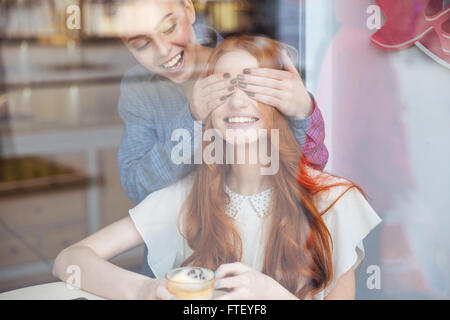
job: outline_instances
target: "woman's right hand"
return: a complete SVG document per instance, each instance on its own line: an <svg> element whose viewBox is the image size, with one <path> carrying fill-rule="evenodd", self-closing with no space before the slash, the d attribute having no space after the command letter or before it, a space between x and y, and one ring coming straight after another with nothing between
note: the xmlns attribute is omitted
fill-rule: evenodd
<svg viewBox="0 0 450 320"><path fill-rule="evenodd" d="M144 280L141 286L138 291L137 296L137 300L176 300L175 296L168 291L166 287L166 280L162 279L153 279L149 278Z"/></svg>
<svg viewBox="0 0 450 320"><path fill-rule="evenodd" d="M190 109L194 119L198 121L204 121L211 112L225 102L226 98L234 92L236 86L231 81L237 82L236 80L232 80L230 73L218 73L199 80L196 82L194 86L190 104Z"/></svg>

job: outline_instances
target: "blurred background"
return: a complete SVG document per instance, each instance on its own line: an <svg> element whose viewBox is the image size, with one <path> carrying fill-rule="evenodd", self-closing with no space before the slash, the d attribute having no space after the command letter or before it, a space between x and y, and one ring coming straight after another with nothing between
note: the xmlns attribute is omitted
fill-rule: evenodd
<svg viewBox="0 0 450 320"><path fill-rule="evenodd" d="M384 299L449 298L450 210L449 126L450 110L450 70L448 57L439 52L439 34L433 30L419 43L403 50L386 51L374 45L371 38L388 19L375 0L196 0L197 22L212 26L223 36L243 34L263 34L294 46L300 52L298 64L308 90L315 94L326 123L326 142L330 155L327 171L352 179L367 192L371 204L383 219L383 223L365 240L366 258L357 275L357 299ZM60 250L126 215L134 205L126 196L120 183L117 165L117 152L121 137L123 124L117 112L120 82L125 72L137 63L116 35L125 21L117 13L118 6L131 6L134 1L89 0L1 0L0 5L0 292L42 283L57 281L51 274L52 261ZM398 0L406 16L412 4L430 16L435 16L449 8L447 0ZM113 259L117 265L139 273L143 257L143 248L139 247ZM80 28L71 30L67 27L68 8L80 9ZM450 36L450 26L446 19L439 30ZM373 271L379 270L380 282L370 282Z"/></svg>

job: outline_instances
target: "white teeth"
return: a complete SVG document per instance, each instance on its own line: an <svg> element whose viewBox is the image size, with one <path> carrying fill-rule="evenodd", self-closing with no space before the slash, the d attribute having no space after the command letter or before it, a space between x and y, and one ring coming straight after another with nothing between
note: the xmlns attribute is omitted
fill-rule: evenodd
<svg viewBox="0 0 450 320"><path fill-rule="evenodd" d="M256 122L257 120L257 119L250 117L231 117L233 118L229 118L226 120L230 123L249 123Z"/></svg>
<svg viewBox="0 0 450 320"><path fill-rule="evenodd" d="M173 58L168 62L164 64L163 63L163 67L167 68L171 68L179 62L181 58L181 53L179 54Z"/></svg>

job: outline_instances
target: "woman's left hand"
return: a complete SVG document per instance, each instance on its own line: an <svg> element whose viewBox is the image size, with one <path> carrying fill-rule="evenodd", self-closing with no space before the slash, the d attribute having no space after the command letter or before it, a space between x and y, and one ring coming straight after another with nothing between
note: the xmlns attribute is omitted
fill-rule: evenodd
<svg viewBox="0 0 450 320"><path fill-rule="evenodd" d="M237 88L246 91L251 98L259 102L275 107L286 116L294 117L298 119L305 119L312 113L313 105L312 100L309 94L306 90L301 77L285 50L281 50L281 56L282 62L286 71L267 68L253 68L243 70L243 75L238 76L238 81Z"/></svg>
<svg viewBox="0 0 450 320"><path fill-rule="evenodd" d="M263 299L293 299L297 298L293 295L272 278L250 267L239 262L235 262L235 263L223 264L216 270L216 288L221 289L225 288L233 290L216 298L218 300L229 300L242 299L246 300Z"/></svg>

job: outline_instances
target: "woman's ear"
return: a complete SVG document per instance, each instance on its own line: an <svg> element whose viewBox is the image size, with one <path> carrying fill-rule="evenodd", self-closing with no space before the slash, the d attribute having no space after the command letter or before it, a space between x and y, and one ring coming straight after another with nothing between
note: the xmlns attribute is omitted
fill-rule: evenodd
<svg viewBox="0 0 450 320"><path fill-rule="evenodd" d="M183 0L184 2L184 6L186 10L187 14L190 24L194 24L194 23L196 19L196 15L194 6L192 2L192 0Z"/></svg>

